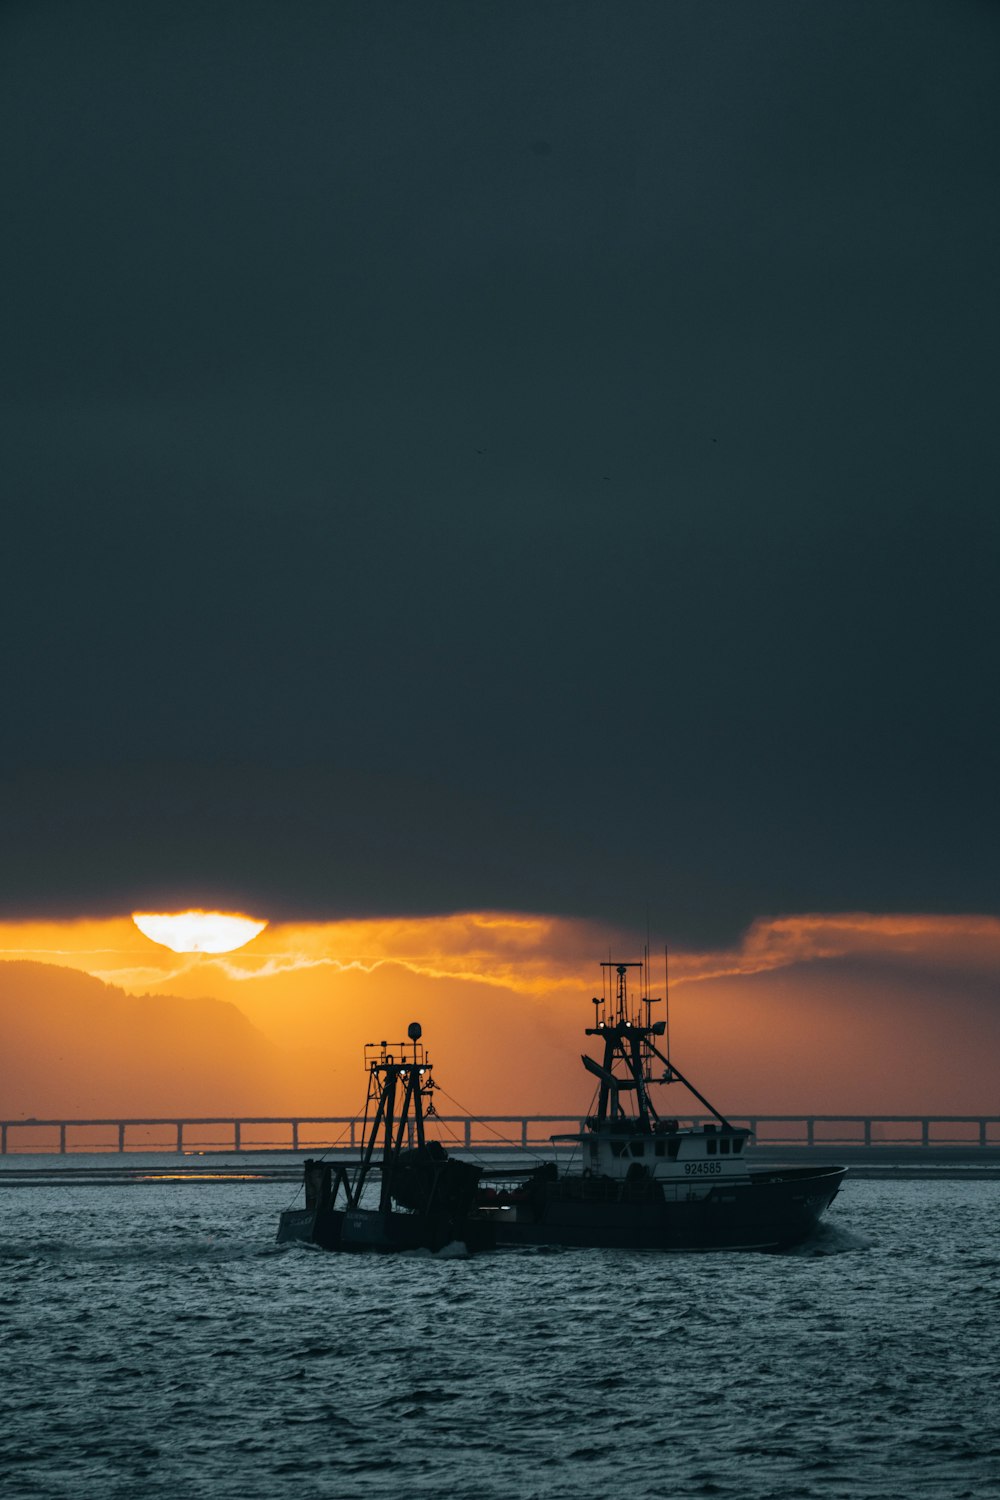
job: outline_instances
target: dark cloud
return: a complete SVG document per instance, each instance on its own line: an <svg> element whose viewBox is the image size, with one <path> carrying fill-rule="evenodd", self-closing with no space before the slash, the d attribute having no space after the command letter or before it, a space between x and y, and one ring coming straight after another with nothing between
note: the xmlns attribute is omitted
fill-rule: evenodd
<svg viewBox="0 0 1000 1500"><path fill-rule="evenodd" d="M831 907L954 910L996 907L997 435L998 15L990 6L487 4L7 6L0 50L0 190L11 209L2 243L5 518L0 594L6 655L4 899L10 909L108 909L169 891L230 891L290 913L544 905L633 921L648 899L691 941L730 931L759 912Z"/></svg>

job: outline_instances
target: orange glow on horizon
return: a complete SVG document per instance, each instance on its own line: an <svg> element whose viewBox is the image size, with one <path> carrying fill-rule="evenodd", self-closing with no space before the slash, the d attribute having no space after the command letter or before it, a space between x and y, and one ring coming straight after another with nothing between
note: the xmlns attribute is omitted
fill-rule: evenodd
<svg viewBox="0 0 1000 1500"><path fill-rule="evenodd" d="M261 933L268 924L266 920L255 919L242 914L213 911L189 910L178 913L135 912L131 920L144 936L176 953L222 954L237 951Z"/></svg>
<svg viewBox="0 0 1000 1500"><path fill-rule="evenodd" d="M634 935L584 920L530 913L468 912L439 916L265 925L250 918L240 945L184 947L144 936L130 917L0 923L0 1043L11 1060L8 1110L30 1116L199 1113L353 1115L363 1088L362 1044L380 1036L403 1036L410 1021L420 1020L432 1049L438 1082L474 1113L586 1113L589 1084L578 1064L598 960L609 953L635 959L642 943ZM1000 974L1000 921L993 917L818 913L759 920L728 950L671 950L671 1033L678 1066L729 1112L972 1113L993 1107L992 1055L1000 1044L1000 1013L993 999ZM90 977L75 989L56 969Z"/></svg>

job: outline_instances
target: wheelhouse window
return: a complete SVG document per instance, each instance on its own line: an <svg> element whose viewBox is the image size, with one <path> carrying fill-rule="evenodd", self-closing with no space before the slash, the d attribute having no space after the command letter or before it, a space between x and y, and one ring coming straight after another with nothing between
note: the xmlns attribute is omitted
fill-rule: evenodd
<svg viewBox="0 0 1000 1500"><path fill-rule="evenodd" d="M707 1150L707 1155L717 1155L717 1140L713 1137L709 1137L706 1142Z"/></svg>

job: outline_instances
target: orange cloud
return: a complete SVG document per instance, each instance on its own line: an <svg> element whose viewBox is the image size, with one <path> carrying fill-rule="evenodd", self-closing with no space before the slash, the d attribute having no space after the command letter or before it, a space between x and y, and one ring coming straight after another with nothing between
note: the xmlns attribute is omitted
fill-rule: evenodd
<svg viewBox="0 0 1000 1500"><path fill-rule="evenodd" d="M671 965L678 984L763 973L820 960L877 956L908 960L935 967L956 966L970 972L995 974L1000 963L1000 919L984 916L881 915L862 913L810 914L758 920L749 928L738 948L704 953L680 952Z"/></svg>

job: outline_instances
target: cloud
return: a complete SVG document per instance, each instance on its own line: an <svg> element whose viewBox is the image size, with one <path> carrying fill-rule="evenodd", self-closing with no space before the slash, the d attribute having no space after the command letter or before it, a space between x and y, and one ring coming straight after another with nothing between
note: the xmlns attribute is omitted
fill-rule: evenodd
<svg viewBox="0 0 1000 1500"><path fill-rule="evenodd" d="M575 919L516 913L466 912L447 916L274 926L266 943L257 942L219 964L233 979L249 979L325 964L341 971L352 969L371 972L390 963L424 977L459 979L534 995L578 981L587 964L587 955L607 947L609 931Z"/></svg>
<svg viewBox="0 0 1000 1500"><path fill-rule="evenodd" d="M752 924L738 947L728 950L678 953L673 967L678 984L767 973L797 965L846 958L870 958L927 968L961 970L972 976L1000 973L1000 919L989 916L886 915L866 913L814 914L760 919Z"/></svg>
<svg viewBox="0 0 1000 1500"><path fill-rule="evenodd" d="M80 969L133 991L164 987L186 976L209 991L216 979L243 985L326 969L332 974L370 974L392 967L426 978L456 980L537 997L558 992L568 995L592 990L600 956L641 957L643 939L637 933L611 925L545 914L487 911L310 923L274 923L240 951L222 955L175 955L140 935L126 918L0 924L0 958L35 960ZM670 949L670 982L677 988L775 972L793 967L847 959L988 977L1000 972L1000 919L986 915L940 916L851 912L802 914L754 921L737 946L714 949ZM663 960L657 949L652 956L654 983L658 986Z"/></svg>
<svg viewBox="0 0 1000 1500"><path fill-rule="evenodd" d="M767 7L766 44L757 8L658 4L393 6L265 6L144 7L94 0L82 5L4 7L3 97L10 121L44 120L44 129L0 132L0 201L21 205L5 222L3 395L5 731L0 749L0 912L30 916L221 903L292 922L510 908L633 921L651 900L687 947L731 943L759 912L977 910L997 901L995 419L999 6Z"/></svg>

